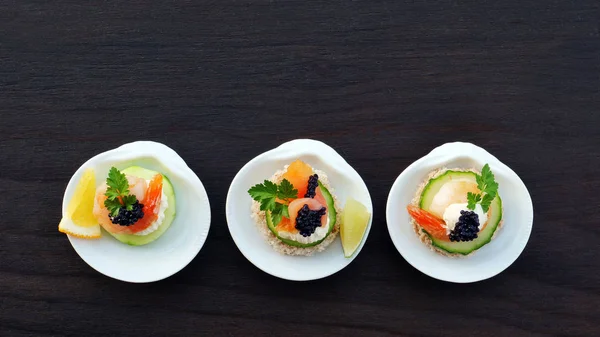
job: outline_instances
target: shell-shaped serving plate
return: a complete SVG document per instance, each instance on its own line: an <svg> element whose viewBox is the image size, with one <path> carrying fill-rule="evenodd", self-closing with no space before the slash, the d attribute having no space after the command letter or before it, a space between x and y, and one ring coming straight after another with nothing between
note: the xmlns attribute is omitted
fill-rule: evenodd
<svg viewBox="0 0 600 337"><path fill-rule="evenodd" d="M251 206L252 200L247 191L251 187L268 179L277 171L297 159L303 160L316 169L324 171L327 175L341 206L345 204L348 197L352 197L364 204L372 214L372 204L368 189L361 177L334 149L319 141L304 139L299 139L285 143L274 149L259 155L246 164L233 179L227 196L226 209L227 221L231 235L243 255L258 268L271 275L285 279L299 281L312 280L326 277L339 271L351 263L361 250L369 233L372 220L370 220L361 245L351 258L345 258L339 237L323 251L310 256L290 256L281 254L273 249L259 231L251 215Z"/></svg>
<svg viewBox="0 0 600 337"><path fill-rule="evenodd" d="M469 143L456 142L442 145L412 164L399 175L392 187L387 202L386 214L388 229L392 240L397 249L407 262L420 271L434 278L446 281L460 283L476 282L495 276L507 268L517 259L524 249L531 234L533 221L533 204L527 188L516 173L484 149ZM440 255L421 242L413 229L406 208L413 198L418 187L427 177L430 172L439 168L475 168L479 171L488 162L499 186L499 193L503 202L503 226L492 241L472 254L465 257L456 258Z"/></svg>
<svg viewBox="0 0 600 337"><path fill-rule="evenodd" d="M198 253L206 240L210 226L211 214L208 196L200 180L175 151L163 144L149 141L139 141L126 144L117 148L97 155L86 162L78 169L68 183L64 196L62 208L63 216L66 212L67 206L84 171L88 168L94 169L96 176L96 184L100 185L106 178L109 170L112 166L122 169L135 165L160 172L167 176L174 188L176 199L176 216L170 227L162 236L152 243L141 246L130 246L120 242L102 229L102 238L95 240L86 240L69 236L69 240L75 250L84 261L97 271L107 276L123 281L139 283L158 281L174 274L186 266Z"/></svg>

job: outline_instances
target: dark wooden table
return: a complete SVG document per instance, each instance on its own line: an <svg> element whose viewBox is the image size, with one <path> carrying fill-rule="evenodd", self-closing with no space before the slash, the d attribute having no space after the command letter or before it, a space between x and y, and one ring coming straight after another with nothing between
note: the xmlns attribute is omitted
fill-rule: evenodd
<svg viewBox="0 0 600 337"><path fill-rule="evenodd" d="M596 336L600 335L600 191L599 8L597 0L479 1L338 1L60 1L0 0L0 336L111 336L115 335L248 336L376 336L399 335L428 336ZM154 284L128 284L105 277L86 266L57 228L63 191L71 175L88 157L140 138L162 142L176 149L203 181L210 197L213 217L209 238L195 260L179 274ZM236 172L251 158L290 139L307 137L321 140L336 148L365 179L374 202L374 225L363 251L349 267L326 279L303 283L286 282L261 272L243 257L229 235L224 214L226 191ZM475 142L500 158L521 176L533 197L535 212L533 233L524 254L506 271L493 279L467 286L445 283L426 277L406 263L392 244L385 224L385 203L392 182L403 169L436 146L456 140Z"/></svg>

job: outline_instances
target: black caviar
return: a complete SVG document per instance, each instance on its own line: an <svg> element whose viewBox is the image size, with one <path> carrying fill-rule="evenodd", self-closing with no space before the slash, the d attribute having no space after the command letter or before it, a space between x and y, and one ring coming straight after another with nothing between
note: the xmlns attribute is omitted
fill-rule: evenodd
<svg viewBox="0 0 600 337"><path fill-rule="evenodd" d="M326 213L326 208L322 207L318 210L310 210L306 203L300 210L297 215L295 228L299 230L302 236L307 237L311 235L315 232L316 228L321 226L321 219Z"/></svg>
<svg viewBox="0 0 600 337"><path fill-rule="evenodd" d="M318 176L319 175L315 174L309 177L308 184L307 192L304 197L307 198L314 198L316 195L316 189L318 186Z"/></svg>
<svg viewBox="0 0 600 337"><path fill-rule="evenodd" d="M474 212L470 211L460 211L461 215L458 222L456 224L454 230L451 231L449 237L450 241L456 242L465 241L472 241L478 237L479 228L479 224L480 224L478 215Z"/></svg>
<svg viewBox="0 0 600 337"><path fill-rule="evenodd" d="M143 204L141 204L137 200L132 206L132 210L128 210L124 207L120 208L117 216L113 216L109 215L110 220L113 224L117 224L123 226L129 226L135 223L144 216L143 209Z"/></svg>

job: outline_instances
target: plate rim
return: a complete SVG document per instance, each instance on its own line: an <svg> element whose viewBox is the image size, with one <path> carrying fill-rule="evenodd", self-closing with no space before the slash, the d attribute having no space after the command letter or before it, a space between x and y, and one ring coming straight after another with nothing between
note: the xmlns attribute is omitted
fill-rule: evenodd
<svg viewBox="0 0 600 337"><path fill-rule="evenodd" d="M110 278L129 283L150 283L160 281L174 275L191 263L198 254L206 242L211 227L212 217L210 206L210 200L203 184L200 179L177 152L165 144L154 141L140 140L127 143L120 146L97 154L87 160L74 172L65 189L62 206L62 216L64 216L66 210L69 187L77 182L75 178L80 176L85 169L92 167L94 162L107 155L124 151L130 148L147 147L159 147L167 151L172 160L174 160L178 163L167 163L156 155L150 156L170 168L177 165L177 169L189 174L197 185L195 187L206 203L206 224L202 231L199 239L196 243L196 247L190 255L188 259L184 260L174 268L161 275L154 277L142 279L129 278L116 276L99 269L87 258L83 256L77 248L77 242L81 241L73 236L66 234L71 245L77 254L86 264L99 273ZM131 156L135 158L136 154ZM115 240L111 235L111 239Z"/></svg>
<svg viewBox="0 0 600 337"><path fill-rule="evenodd" d="M236 174L232 181L228 190L225 206L226 219L230 235L238 249L246 259L258 269L274 277L290 281L294 281L298 282L318 280L328 277L342 270L352 263L359 254L366 243L372 227L374 212L372 201L368 187L358 172L333 148L322 141L304 138L300 138L285 142L276 147L259 154L246 163ZM282 273L273 272L272 270L267 270L253 261L252 257L246 252L241 249L238 243L239 238L233 233L231 223L233 215L230 215L229 207L235 183L242 179L243 175L249 168L252 164L261 160L269 154L287 146L291 146L296 143L307 143L318 144L326 147L337 155L336 160L342 160L351 170L355 176L359 178L359 182L366 192L369 203L367 207L371 210L371 214L368 225L361 242L358 248L350 258L348 258L346 263L327 272L315 277L289 277ZM342 238L335 238L333 244ZM274 251L275 254L281 254L275 251Z"/></svg>
<svg viewBox="0 0 600 337"><path fill-rule="evenodd" d="M386 203L386 220L388 233L396 249L404 259L409 264L420 272L437 280L454 283L471 283L478 282L489 279L501 273L510 267L522 254L525 249L530 238L533 228L534 212L532 199L528 189L520 177L512 169L486 150L472 143L466 142L449 142L438 146L422 157L413 162L398 175L390 189ZM427 161L428 159L443 156L450 158L458 158L462 156L474 159L477 156L487 156L486 160L491 159L494 165L500 166L504 170L509 173L511 179L518 183L522 189L523 195L527 197L527 207L530 212L527 217L526 230L526 237L519 241L523 244L518 245L518 252L505 267L501 266L496 270L481 277L475 277L471 279L455 279L441 275L430 273L424 270L413 260L404 255L402 245L397 241L399 240L393 232L392 225L394 221L391 217L390 212L392 205L392 197L395 191L400 188L402 177L410 171L418 169L419 165ZM465 152L454 154L448 154L446 149L455 147ZM476 153L476 156L465 154L467 148L469 153ZM468 257L459 257L459 259L468 259ZM431 254L438 254L432 251Z"/></svg>

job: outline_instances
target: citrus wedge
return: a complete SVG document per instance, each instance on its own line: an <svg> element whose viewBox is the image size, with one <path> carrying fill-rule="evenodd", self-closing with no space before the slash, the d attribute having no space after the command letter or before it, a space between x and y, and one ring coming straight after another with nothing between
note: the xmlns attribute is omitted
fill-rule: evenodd
<svg viewBox="0 0 600 337"><path fill-rule="evenodd" d="M84 239L97 239L101 237L100 225L90 227L86 227L80 226L74 223L71 219L67 217L63 217L59 225L59 231L66 234L76 237Z"/></svg>
<svg viewBox="0 0 600 337"><path fill-rule="evenodd" d="M349 198L342 212L341 227L341 239L345 257L348 258L352 256L360 245L364 236L371 215L364 205L352 198Z"/></svg>
<svg viewBox="0 0 600 337"><path fill-rule="evenodd" d="M77 237L91 239L100 238L101 234L100 226L93 214L94 199L96 186L95 177L95 172L91 169L87 169L83 174L77 185L74 193L67 207L66 215L65 213L59 225L59 231Z"/></svg>

